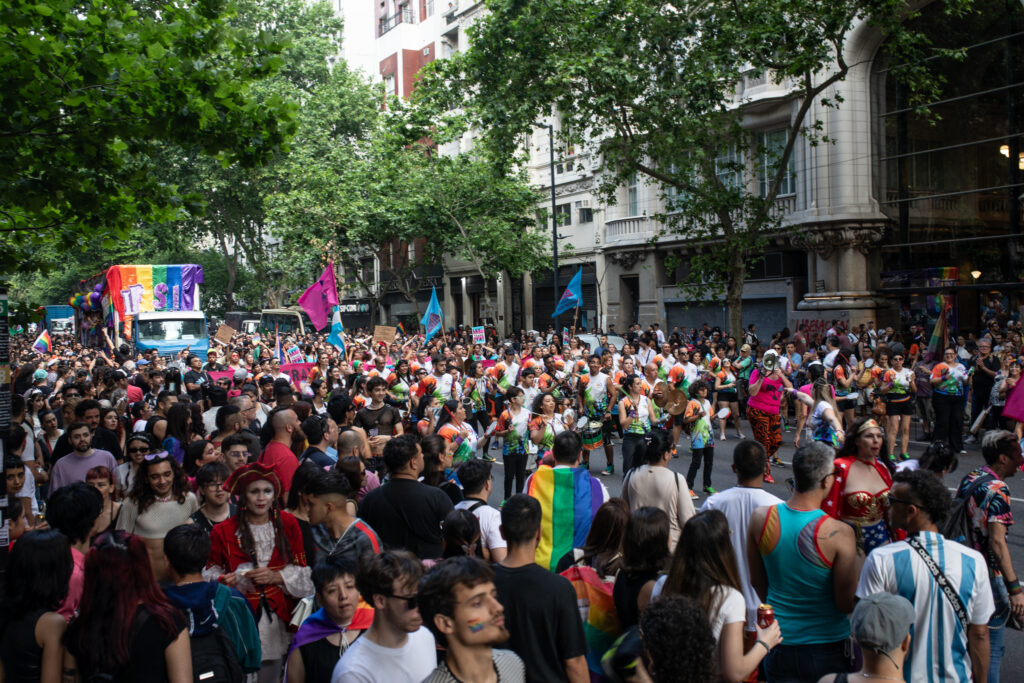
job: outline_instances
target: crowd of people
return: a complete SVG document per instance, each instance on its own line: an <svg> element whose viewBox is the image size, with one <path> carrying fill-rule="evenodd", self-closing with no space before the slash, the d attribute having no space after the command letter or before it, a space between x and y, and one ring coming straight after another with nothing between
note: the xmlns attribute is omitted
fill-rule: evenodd
<svg viewBox="0 0 1024 683"><path fill-rule="evenodd" d="M320 335L237 335L228 345L212 340L205 360L186 351L169 358L123 346L93 349L57 334L47 355L34 352L26 336L12 338L12 427L3 437L5 492L2 518L9 548L0 561L0 680L21 681L411 681L845 681L847 676L910 681L998 681L1006 625L1024 621L1024 595L1006 544L1013 513L1006 481L1022 468L1021 425L1001 412L1022 371L1020 323L992 321L981 333L931 344L924 329L848 329L838 322L824 334L782 330L763 343L752 324L738 339L706 325L692 330L630 327L620 348L611 329L592 348L578 338L531 332L474 344L469 330L452 329L431 339L406 334L379 346L356 330L340 350ZM733 439L735 486L719 492L711 484L715 443ZM985 463L960 478L954 497L943 483L974 441ZM781 467L791 467L791 494L785 502L765 490ZM300 356L312 369L301 378L281 372L282 359ZM786 430L795 430L796 454L787 466L778 454ZM682 447L690 450L686 477L668 467ZM918 459L909 456L911 430L929 446ZM623 480L619 496L608 490L617 466ZM505 475L498 493L492 472L499 459Z"/></svg>

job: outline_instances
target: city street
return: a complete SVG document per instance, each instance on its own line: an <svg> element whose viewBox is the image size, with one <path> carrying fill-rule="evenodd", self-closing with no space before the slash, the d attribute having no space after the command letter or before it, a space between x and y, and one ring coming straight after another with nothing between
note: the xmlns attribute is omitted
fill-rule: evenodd
<svg viewBox="0 0 1024 683"><path fill-rule="evenodd" d="M1002 664L1001 683L1024 681L1024 659L1018 654L1024 651L1024 632L1009 630L1006 639L1006 653ZM738 441L730 437L728 441L716 443L712 485L719 491L735 485L735 478L730 468L733 448ZM946 484L953 488L966 473L982 464L980 446L968 447L968 455L960 457L958 469L947 477ZM1008 541L1015 567L1019 573L1024 571L1024 527L1018 526L1009 530ZM776 485L765 484L765 489L784 499L789 496L789 488L785 481L791 476L789 468L773 469ZM1019 515L1024 514L1024 474L1008 481L1015 511ZM670 468L684 476L689 465L688 438L683 434L679 447L680 457L670 462ZM500 503L504 473L497 450L491 450L500 463L494 469L494 492L489 503L496 505ZM793 441L794 432L786 432L780 455L783 462L789 463L794 452ZM618 495L622 485L622 474L618 470L614 476L600 477L612 495ZM596 476L604 465L603 451L596 451L592 459L592 471ZM911 452L915 457L924 451L925 443L911 441ZM615 450L617 470L621 462L620 448L617 442ZM700 500L693 501L698 510L707 496L702 494Z"/></svg>

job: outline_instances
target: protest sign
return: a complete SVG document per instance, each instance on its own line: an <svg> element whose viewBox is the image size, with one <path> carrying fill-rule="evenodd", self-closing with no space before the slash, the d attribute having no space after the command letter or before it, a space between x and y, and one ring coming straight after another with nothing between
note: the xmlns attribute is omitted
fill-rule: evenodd
<svg viewBox="0 0 1024 683"><path fill-rule="evenodd" d="M379 343L383 342L390 345L394 340L396 336L396 327L392 326L386 326L378 325L374 327L374 332L372 344L375 349Z"/></svg>
<svg viewBox="0 0 1024 683"><path fill-rule="evenodd" d="M217 383L221 378L233 379L234 372L232 369L227 371L208 371L207 373L210 378L211 383Z"/></svg>
<svg viewBox="0 0 1024 683"><path fill-rule="evenodd" d="M485 328L482 326L474 326L472 329L473 336L473 340L474 344L482 344L486 342L486 337Z"/></svg>
<svg viewBox="0 0 1024 683"><path fill-rule="evenodd" d="M215 340L225 345L230 344L233 336L237 331L231 327L225 324L221 324L218 329L215 335Z"/></svg>
<svg viewBox="0 0 1024 683"><path fill-rule="evenodd" d="M316 365L313 363L290 363L281 365L281 372L289 377L292 385L296 390L302 390L302 382L306 382L312 369Z"/></svg>

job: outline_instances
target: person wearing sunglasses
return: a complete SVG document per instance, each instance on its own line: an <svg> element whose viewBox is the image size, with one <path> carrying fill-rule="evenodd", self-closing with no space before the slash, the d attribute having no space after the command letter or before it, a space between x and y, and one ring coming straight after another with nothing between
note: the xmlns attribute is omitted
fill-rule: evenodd
<svg viewBox="0 0 1024 683"><path fill-rule="evenodd" d="M116 472L119 488L126 493L132 489L138 468L143 459L152 449L149 435L141 432L135 434L129 438L126 444L126 461L117 467Z"/></svg>
<svg viewBox="0 0 1024 683"><path fill-rule="evenodd" d="M915 408L912 391L916 391L915 373L904 365L905 354L902 345L895 344L890 358L891 366L883 375L879 388L885 400L887 426L886 433L888 444L887 452L890 460L900 461L909 459L908 447L911 417ZM900 433L900 450L895 450L897 433Z"/></svg>
<svg viewBox="0 0 1024 683"><path fill-rule="evenodd" d="M420 562L410 551L390 550L365 558L356 577L356 585L364 601L374 607L373 622L369 629L347 649L338 662L331 677L331 683L357 683L370 680L394 683L420 683L432 673L437 663L435 639L430 630L424 626L417 604L417 589L424 570Z"/></svg>

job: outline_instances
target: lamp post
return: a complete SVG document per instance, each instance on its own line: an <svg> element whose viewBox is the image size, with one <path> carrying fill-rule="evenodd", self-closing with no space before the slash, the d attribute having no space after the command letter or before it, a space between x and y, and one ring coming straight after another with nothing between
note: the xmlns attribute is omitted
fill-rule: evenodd
<svg viewBox="0 0 1024 683"><path fill-rule="evenodd" d="M554 145L553 134L553 124L543 124L533 123L535 127L547 128L549 139L550 185L552 231L553 263L553 310L557 307L559 299L558 252L557 218L556 213ZM558 317L554 315L555 332L558 333Z"/></svg>

